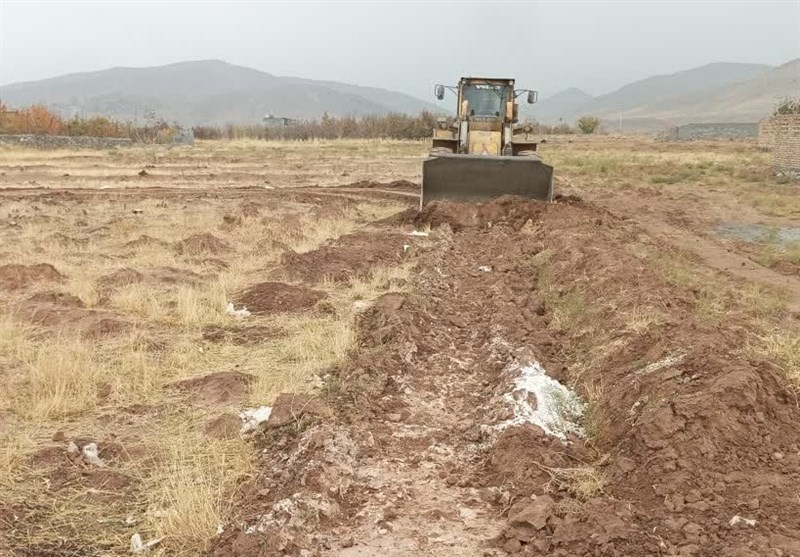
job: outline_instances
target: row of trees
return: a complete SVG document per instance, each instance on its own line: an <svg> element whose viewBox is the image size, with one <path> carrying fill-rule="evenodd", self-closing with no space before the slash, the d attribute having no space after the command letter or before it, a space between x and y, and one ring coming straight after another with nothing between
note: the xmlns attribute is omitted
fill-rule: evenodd
<svg viewBox="0 0 800 557"><path fill-rule="evenodd" d="M65 119L43 106L36 105L16 110L10 110L4 104L0 103L0 133L7 134L67 135L73 136L116 137L131 137L131 126L101 116L87 117L80 117L76 116L70 119Z"/></svg>
<svg viewBox="0 0 800 557"><path fill-rule="evenodd" d="M284 127L270 127L263 125L196 126L192 129L197 139L237 139L241 138L295 140L355 138L425 139L430 137L432 128L437 124L437 115L424 111L417 115L394 113L379 116L375 115L337 117L325 114L319 119L296 121ZM172 126L152 113L145 115L143 126L120 122L102 116L63 118L43 106L34 106L12 111L0 102L0 134L31 134L130 138L138 142L155 142L168 141L177 131L177 125ZM532 123L531 128L535 134L567 134L576 133L575 129L566 124L551 126ZM578 129L584 133L593 133L599 126L599 120L594 117L582 117L577 124Z"/></svg>

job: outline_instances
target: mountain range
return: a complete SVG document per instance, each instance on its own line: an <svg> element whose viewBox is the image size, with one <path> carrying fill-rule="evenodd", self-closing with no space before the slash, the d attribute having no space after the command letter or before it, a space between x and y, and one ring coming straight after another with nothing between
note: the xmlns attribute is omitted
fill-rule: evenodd
<svg viewBox="0 0 800 557"><path fill-rule="evenodd" d="M0 100L10 106L45 105L64 115L104 115L123 120L136 120L151 112L168 121L191 125L216 124L257 124L267 114L291 118L312 118L327 113L333 115L385 114L389 112L417 113L423 110L440 111L439 107L402 93L382 89L335 82L276 76L265 72L216 60L182 62L158 67L134 68L114 68L93 72L72 74L36 81L0 86Z"/></svg>
<svg viewBox="0 0 800 557"><path fill-rule="evenodd" d="M777 67L760 64L715 63L671 74L654 76L628 84L612 92L594 97L578 89L568 89L543 99L524 114L545 124L572 123L583 115L597 116L603 120L607 128L615 129L619 126L628 131L648 131L691 122L755 122L769 115L777 101L784 97L800 95L800 58Z"/></svg>
<svg viewBox="0 0 800 557"><path fill-rule="evenodd" d="M385 114L391 112L417 113L423 110L441 113L442 107L400 92L343 83L280 76L216 60L201 60L144 68L114 68L93 72L72 74L36 81L4 85L0 89L0 101L11 107L43 104L66 116L100 114L123 120L140 121L150 112L166 120L191 125L216 124L255 124L268 114L291 118L314 118L326 113L333 115ZM778 99L788 96L800 96L800 58L777 67L761 64L715 63L674 73L650 77L630 83L610 93L594 96L573 87L545 98L535 105L522 107L522 117L548 124L565 123L572 124L583 115L599 116L608 130L620 127L625 131L652 131L688 122L754 122L770 114Z"/></svg>

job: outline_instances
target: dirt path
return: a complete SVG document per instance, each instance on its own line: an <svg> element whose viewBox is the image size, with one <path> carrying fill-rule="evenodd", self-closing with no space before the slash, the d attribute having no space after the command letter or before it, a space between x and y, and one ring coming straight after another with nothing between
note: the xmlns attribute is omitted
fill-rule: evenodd
<svg viewBox="0 0 800 557"><path fill-rule="evenodd" d="M694 234L687 230L678 228L660 220L649 218L636 221L652 236L663 239L680 249L698 256L710 267L742 279L767 286L786 293L786 307L791 313L800 314L800 280L796 277L781 274L769 268L759 265L749 258L728 249L719 242Z"/></svg>
<svg viewBox="0 0 800 557"><path fill-rule="evenodd" d="M719 240L709 237L707 221L697 222L698 214L702 214L706 221L716 219L714 209L716 200L708 201L695 194L687 197L651 195L644 196L640 193L611 193L606 189L584 188L562 183L560 189L567 193L577 195L606 209L617 217L633 220L652 237L662 239L681 250L698 257L710 267L736 277L785 292L787 310L795 314L800 314L800 278L783 274L755 262L745 254L735 252ZM728 220L735 218L735 207L726 206L719 211ZM753 214L752 208L739 208L748 212ZM705 210L698 209L696 205L701 205ZM681 225L675 224L679 220Z"/></svg>

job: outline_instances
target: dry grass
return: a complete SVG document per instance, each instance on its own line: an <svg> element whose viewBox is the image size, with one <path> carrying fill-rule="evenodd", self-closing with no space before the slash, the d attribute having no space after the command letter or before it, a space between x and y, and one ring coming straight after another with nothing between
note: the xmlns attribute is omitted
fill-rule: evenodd
<svg viewBox="0 0 800 557"><path fill-rule="evenodd" d="M152 441L163 461L156 473L148 478L147 506L144 516L143 530L155 537L165 536L163 548L176 555L198 555L208 549L208 543L230 516L236 487L255 470L254 454L251 447L242 439L228 440L208 439L195 425L201 420L202 415L188 413L174 417L163 425L159 433Z"/></svg>
<svg viewBox="0 0 800 557"><path fill-rule="evenodd" d="M147 539L166 535L160 552L177 555L201 555L220 524L227 522L237 486L253 472L253 449L245 439L218 441L202 433L206 421L222 411L239 409L194 407L181 400L171 383L217 371L234 370L256 376L246 405L271 403L280 392L314 390L320 374L347 358L353 339L352 322L358 310L385 291L402 289L411 267L376 269L373 274L348 284L325 283L328 298L326 311L235 319L225 312L227 302L242 288L265 279L286 248L303 253L406 207L400 203L352 201L323 196L316 202L276 199L269 190L245 196L262 207L256 215L242 211L239 198L196 195L188 187L265 184L290 185L349 183L391 170L391 179L412 178L426 145L413 142L377 142L370 153L366 141L305 143L203 142L195 149L156 150L141 148L95 152L2 150L6 183L34 181L50 187L162 186L187 187L187 196L99 194L91 199L56 198L52 204L22 199L0 205L0 217L18 224L0 229L0 263L53 264L66 278L63 283L41 284L8 293L0 309L0 376L8 388L0 403L0 440L0 484L6 501L27 502L42 511L24 525L24 545L31 547L68 538L78 546L109 548L111 554L124 554L133 528ZM80 485L57 491L41 490L41 473L28 467L30 454L50 441L56 430L103 440L111 435L139 439L149 450L146 458L115 464L113 469L136 478L141 488L110 504L90 497ZM70 329L43 329L25 324L24 313L14 309L35 291L53 291L76 295L88 306L116 312L133 324L133 329L91 340ZM123 268L142 270L160 267L195 272L202 280L172 283L150 280L111 288L99 280ZM228 328L266 327L287 333L252 345L202 341L202 331L209 326ZM187 253L178 242L191 235L209 233L231 246L219 253ZM119 424L114 417L135 406L151 410ZM147 164L155 164L143 180L135 175ZM127 245L146 234L152 242ZM137 523L131 528L123 523L127 515Z"/></svg>
<svg viewBox="0 0 800 557"><path fill-rule="evenodd" d="M795 388L800 391L800 330L790 329L769 332L760 337L760 342L750 347L750 350L770 358L779 365Z"/></svg>
<svg viewBox="0 0 800 557"><path fill-rule="evenodd" d="M555 493L565 490L580 501L586 501L602 494L607 481L600 471L591 466L585 466L569 468L557 468L545 466L535 461L534 464L549 475L550 479L544 487L544 491L548 493Z"/></svg>

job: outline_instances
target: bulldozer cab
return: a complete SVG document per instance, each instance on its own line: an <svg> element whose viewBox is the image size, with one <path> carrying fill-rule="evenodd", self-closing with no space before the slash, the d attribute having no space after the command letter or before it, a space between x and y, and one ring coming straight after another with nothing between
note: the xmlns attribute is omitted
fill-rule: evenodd
<svg viewBox="0 0 800 557"><path fill-rule="evenodd" d="M460 88L460 104L466 112L463 116L469 118L500 119L506 117L506 107L509 97L513 98L513 83L477 82L463 82Z"/></svg>
<svg viewBox="0 0 800 557"><path fill-rule="evenodd" d="M510 79L465 77L460 80L457 87L436 86L435 95L441 101L448 89L457 95L456 118L440 118L434 131L430 156L423 164L423 178L420 207L432 200L443 199L470 201L481 201L507 194L519 195L549 201L552 197L552 167L545 164L536 153L537 143L529 137L530 126L518 126L518 97L527 92L527 102L532 103L538 98L535 91L515 89L515 81Z"/></svg>

